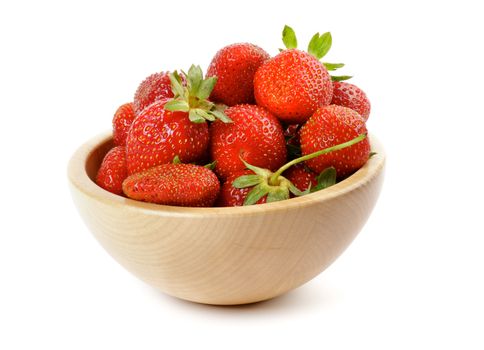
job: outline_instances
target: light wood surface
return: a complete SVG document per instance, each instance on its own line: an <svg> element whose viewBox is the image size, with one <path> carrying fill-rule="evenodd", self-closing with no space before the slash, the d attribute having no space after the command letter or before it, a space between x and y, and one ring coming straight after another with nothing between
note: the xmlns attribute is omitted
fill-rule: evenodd
<svg viewBox="0 0 484 350"><path fill-rule="evenodd" d="M299 286L313 278L330 265L349 245L364 225L376 202L383 182L385 157L383 149L374 137L370 135L372 150L378 152L364 167L347 179L327 189L305 196L275 203L235 208L189 208L165 206L134 201L108 192L99 187L92 181L104 155L112 146L111 136L107 133L92 139L78 149L71 159L68 168L68 174L72 196L80 214L87 226L107 252L130 272L154 287L172 296L200 303L227 305L249 303L273 298Z"/></svg>

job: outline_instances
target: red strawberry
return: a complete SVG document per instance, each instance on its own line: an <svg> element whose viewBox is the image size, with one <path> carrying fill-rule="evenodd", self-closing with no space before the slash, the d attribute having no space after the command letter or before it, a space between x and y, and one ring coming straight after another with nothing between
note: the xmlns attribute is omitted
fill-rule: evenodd
<svg viewBox="0 0 484 350"><path fill-rule="evenodd" d="M190 121L186 112L174 112L165 110L165 104L169 101L163 100L154 103L143 110L136 118L133 123L129 132L126 144L127 150L127 165L129 174L136 173L157 165L171 162L174 157L178 155L181 161L185 163L195 162L203 157L207 149L209 142L208 124L204 123L194 123Z"/></svg>
<svg viewBox="0 0 484 350"><path fill-rule="evenodd" d="M318 150L333 146L350 140L356 137L360 134L366 134L367 130L363 118L356 112L346 107L330 105L317 110L300 131L301 147L303 155L310 154ZM335 168L339 179L346 177L361 167L368 160L370 152L370 145L367 137L364 140L348 148L322 155L310 160L306 161L307 166L314 171L318 173L331 166Z"/></svg>
<svg viewBox="0 0 484 350"><path fill-rule="evenodd" d="M183 87L183 82L176 71L171 77L173 88L177 93L175 99L158 101L145 108L135 119L129 131L126 144L127 150L127 165L129 174L136 173L157 165L171 162L176 155L182 163L188 163L195 162L204 159L209 143L209 134L206 120L214 120L220 118L227 122L228 120L224 114L214 109L216 105L206 100L210 93L216 81L213 77L204 81L200 67L191 66L188 76L188 87Z"/></svg>
<svg viewBox="0 0 484 350"><path fill-rule="evenodd" d="M371 107L370 102L363 90L356 86L347 82L343 82L333 81L333 95L331 103L337 105L347 107L352 109L359 113L363 118L366 122L370 114Z"/></svg>
<svg viewBox="0 0 484 350"><path fill-rule="evenodd" d="M222 186L219 196L217 200L217 206L222 207L238 206L242 206L251 188L237 188L232 185L233 181L239 177L245 175L250 175L255 173L250 170L242 170L231 175L225 182ZM266 203L266 197L263 197L255 203L260 204Z"/></svg>
<svg viewBox="0 0 484 350"><path fill-rule="evenodd" d="M142 81L134 95L134 110L137 115L145 108L155 102L161 100L174 97L169 76L170 72L158 72L160 73L155 73L149 76L143 81ZM183 82L185 77L181 76Z"/></svg>
<svg viewBox="0 0 484 350"><path fill-rule="evenodd" d="M318 174L314 172L301 163L300 163L291 167L283 173L283 176L293 183L300 191L306 191L309 187L314 188L318 183L318 179L317 181Z"/></svg>
<svg viewBox="0 0 484 350"><path fill-rule="evenodd" d="M135 117L133 107L133 103L127 103L120 106L115 113L112 121L113 131L113 138L115 146L125 146L126 142L127 135L130 127Z"/></svg>
<svg viewBox="0 0 484 350"><path fill-rule="evenodd" d="M113 148L106 154L98 171L96 178L96 183L101 187L108 191L119 195L123 195L122 184L127 175L126 160L126 147L118 146Z"/></svg>
<svg viewBox="0 0 484 350"><path fill-rule="evenodd" d="M218 79L210 97L214 101L223 103L230 106L246 103L254 104L253 81L255 72L263 62L270 58L269 54L259 47L249 43L239 43L227 46L218 51L212 60L208 68L206 76L209 77L216 76Z"/></svg>
<svg viewBox="0 0 484 350"><path fill-rule="evenodd" d="M332 80L342 80L352 78L348 76L331 77L327 70L335 71L345 65L341 63L321 63L320 61L330 49L332 44L332 38L329 32L321 34L316 33L309 42L307 52L297 50L297 41L295 33L292 28L285 26L282 35L282 39L287 49L273 58L266 61L257 71L254 78L254 93L257 104L265 107L283 121L289 124L297 124L305 122L318 108L330 104L333 92Z"/></svg>
<svg viewBox="0 0 484 350"><path fill-rule="evenodd" d="M332 95L332 87L331 78L325 66L310 54L296 49L284 50L273 58L268 60L257 70L254 80L254 91L256 100L258 104L265 107L280 119L288 123L293 124L305 122L314 112L318 108L330 103Z"/></svg>
<svg viewBox="0 0 484 350"><path fill-rule="evenodd" d="M191 164L163 164L135 174L128 177L123 183L123 192L130 198L137 200L159 204L179 206L202 207L207 207L212 206L218 195L220 190L220 184L215 174L210 170L204 167Z"/></svg>
<svg viewBox="0 0 484 350"><path fill-rule="evenodd" d="M276 117L265 109L255 105L237 105L226 109L225 114L234 122L225 124L220 121L213 122L210 128L211 142L210 149L212 160L216 161L215 171L221 178L225 179L235 172L246 169L240 158L254 165L274 170L286 162L286 153L285 142L282 128Z"/></svg>

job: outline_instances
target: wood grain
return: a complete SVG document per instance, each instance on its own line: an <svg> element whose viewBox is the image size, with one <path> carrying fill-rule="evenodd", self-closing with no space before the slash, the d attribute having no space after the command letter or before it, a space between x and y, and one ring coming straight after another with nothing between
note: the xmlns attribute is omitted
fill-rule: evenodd
<svg viewBox="0 0 484 350"><path fill-rule="evenodd" d="M328 267L347 247L365 224L376 202L383 182L385 158L384 151L374 137L370 136L372 147L378 154L371 158L364 167L347 179L325 190L301 197L269 204L232 208L188 208L165 206L134 201L108 192L99 187L92 181L105 153L112 147L111 136L107 133L92 139L77 150L70 160L68 174L72 196L82 218L90 230L109 254L128 270L147 283L172 296L200 303L229 305L255 302L276 297L307 282Z"/></svg>

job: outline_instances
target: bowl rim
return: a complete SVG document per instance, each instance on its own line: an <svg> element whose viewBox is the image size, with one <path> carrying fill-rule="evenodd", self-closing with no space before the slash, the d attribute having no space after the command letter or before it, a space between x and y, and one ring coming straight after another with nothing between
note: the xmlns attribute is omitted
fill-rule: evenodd
<svg viewBox="0 0 484 350"><path fill-rule="evenodd" d="M376 137L369 133L369 138L372 152L377 152L366 162L363 167L347 178L328 188L304 196L276 202L248 206L230 207L184 207L163 205L138 201L114 194L103 189L90 179L86 170L86 161L99 146L108 142L112 139L112 133L107 131L90 139L79 147L70 158L67 171L70 184L85 195L112 206L121 206L126 209L135 210L162 216L182 216L197 217L255 215L267 214L269 212L294 209L300 209L307 206L329 200L352 191L364 185L372 180L384 169L385 159L384 149Z"/></svg>

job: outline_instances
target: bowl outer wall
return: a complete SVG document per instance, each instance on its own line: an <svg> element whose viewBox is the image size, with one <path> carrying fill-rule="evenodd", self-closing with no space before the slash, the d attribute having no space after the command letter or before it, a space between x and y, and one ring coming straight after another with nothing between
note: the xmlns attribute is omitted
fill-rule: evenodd
<svg viewBox="0 0 484 350"><path fill-rule="evenodd" d="M93 180L103 157L112 146L110 133L105 133L92 139L78 149L69 161L68 176L73 200L82 218L95 237L111 256L134 275L163 292L183 299L201 303L225 305L250 303L273 298L297 287L313 278L330 265L347 247L365 224L377 200L383 182L385 159L384 150L373 135L369 136L373 151L378 152L363 167L350 177L327 189L306 196L268 204L230 208L189 208L168 206L139 202L109 193L95 184Z"/></svg>

